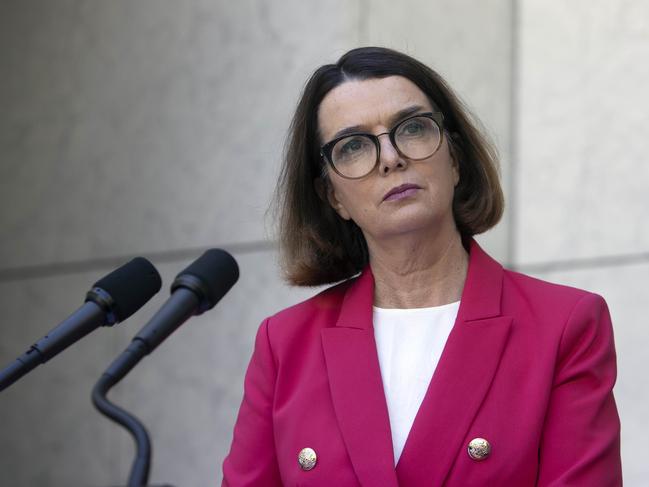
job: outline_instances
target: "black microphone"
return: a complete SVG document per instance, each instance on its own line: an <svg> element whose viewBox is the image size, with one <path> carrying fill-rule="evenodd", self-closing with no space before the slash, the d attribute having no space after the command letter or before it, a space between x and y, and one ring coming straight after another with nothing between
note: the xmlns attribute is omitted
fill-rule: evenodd
<svg viewBox="0 0 649 487"><path fill-rule="evenodd" d="M110 326L125 320L138 310L161 289L161 278L154 266L147 260L141 257L136 257L96 282L86 296L85 303L76 311L37 342L26 352L0 372L0 391L12 384L37 366L44 363L92 331L101 326Z"/></svg>
<svg viewBox="0 0 649 487"><path fill-rule="evenodd" d="M116 382L120 380L146 355L150 353L175 330L193 315L199 315L215 306L236 282L239 276L238 266L234 258L226 251L219 249L210 249L176 276L171 287L171 296L132 340L131 344L106 370L104 374L111 376Z"/></svg>
<svg viewBox="0 0 649 487"><path fill-rule="evenodd" d="M199 315L215 306L236 282L239 276L238 266L234 258L222 249L210 249L176 276L171 288L172 295L132 340L130 345L109 366L95 385L92 392L92 401L96 408L107 417L125 427L132 435L136 443L136 457L131 468L128 487L138 487L147 485L151 458L151 444L147 430L138 419L106 398L107 392L138 364L142 358L150 353L172 333L193 315Z"/></svg>

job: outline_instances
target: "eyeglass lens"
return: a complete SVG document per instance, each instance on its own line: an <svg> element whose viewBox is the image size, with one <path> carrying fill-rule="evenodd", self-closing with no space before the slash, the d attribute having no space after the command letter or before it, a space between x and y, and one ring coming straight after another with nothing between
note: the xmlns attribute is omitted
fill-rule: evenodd
<svg viewBox="0 0 649 487"><path fill-rule="evenodd" d="M331 153L331 161L338 172L344 176L352 178L362 177L372 171L378 161L378 152L374 136L360 134L350 136L342 139L335 144ZM441 136L439 126L430 118L421 116L410 118L400 123L394 130L394 142L399 153L406 158L416 160L424 159L431 156L438 148Z"/></svg>

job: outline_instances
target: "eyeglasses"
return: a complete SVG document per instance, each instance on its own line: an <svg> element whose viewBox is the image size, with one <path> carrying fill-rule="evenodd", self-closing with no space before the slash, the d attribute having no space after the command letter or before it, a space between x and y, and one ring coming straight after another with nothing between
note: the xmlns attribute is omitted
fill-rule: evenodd
<svg viewBox="0 0 649 487"><path fill-rule="evenodd" d="M372 172L379 163L380 155L380 146L379 137L387 134L393 146L401 157L414 161L426 159L434 154L441 147L443 116L439 111L414 115L401 121L388 132L376 135L365 133L354 133L341 136L321 146L320 154L331 166L336 173L347 179L357 179L365 177Z"/></svg>

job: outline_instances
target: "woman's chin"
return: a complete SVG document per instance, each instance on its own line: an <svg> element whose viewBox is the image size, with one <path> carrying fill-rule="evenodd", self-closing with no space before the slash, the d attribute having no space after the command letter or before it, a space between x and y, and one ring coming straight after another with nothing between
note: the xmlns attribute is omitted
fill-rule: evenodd
<svg viewBox="0 0 649 487"><path fill-rule="evenodd" d="M408 215L401 215L397 218L385 219L380 227L376 231L372 232L376 241L387 240L394 238L402 238L410 236L414 238L419 236L424 239L434 235L452 230L452 226L444 224L444 220L434 215L426 214L424 215L415 213Z"/></svg>

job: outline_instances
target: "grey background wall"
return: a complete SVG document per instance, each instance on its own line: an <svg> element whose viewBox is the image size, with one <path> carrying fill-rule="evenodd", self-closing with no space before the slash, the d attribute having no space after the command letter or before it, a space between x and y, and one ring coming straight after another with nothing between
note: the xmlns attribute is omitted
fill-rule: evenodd
<svg viewBox="0 0 649 487"><path fill-rule="evenodd" d="M547 279L597 291L607 299L613 316L618 350L619 377L615 392L623 424L623 458L626 485L640 486L649 473L642 451L649 430L642 414L649 397L642 361L649 334L642 315L649 269L649 228L643 215L648 204L649 168L645 149L649 128L647 113L649 74L649 5L639 0L572 2L529 0L371 2L367 0L267 1L76 0L4 0L0 10L0 366L9 362L79 305L90 283L134 255L149 257L162 273L166 288L129 322L98 331L0 394L0 468L4 486L107 486L125 482L133 452L130 436L93 411L88 395L99 374L164 300L172 277L206 248L218 246L231 250L240 262L242 279L215 310L187 324L110 394L115 401L135 413L149 426L155 447L152 480L185 487L217 485L242 392L242 380L257 325L268 314L313 294L316 290L289 288L280 281L270 221L264 217L278 168L284 135L301 87L312 70L357 45L377 44L397 48L420 58L445 76L484 124L500 150L509 210L500 226L479 240L505 264Z"/></svg>

